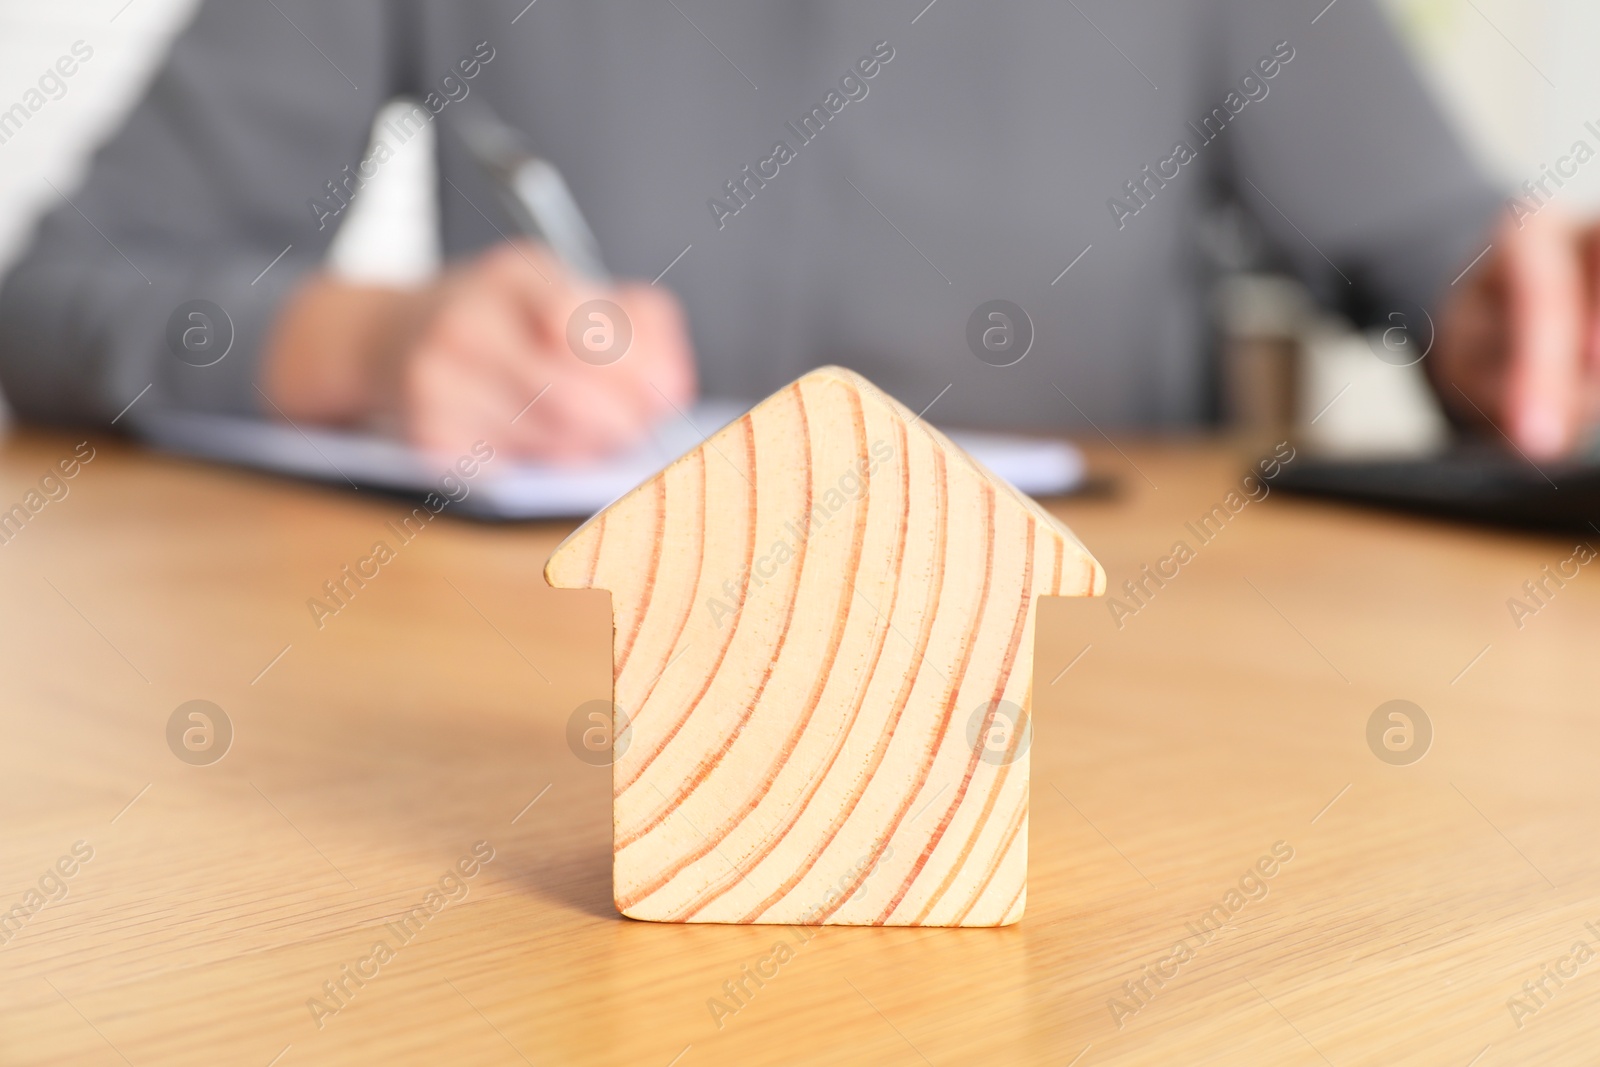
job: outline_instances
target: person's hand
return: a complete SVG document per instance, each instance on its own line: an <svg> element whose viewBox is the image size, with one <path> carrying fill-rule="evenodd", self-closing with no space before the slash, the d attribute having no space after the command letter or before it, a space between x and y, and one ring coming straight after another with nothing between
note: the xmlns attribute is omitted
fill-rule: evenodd
<svg viewBox="0 0 1600 1067"><path fill-rule="evenodd" d="M1578 228L1548 207L1519 225L1509 218L1495 234L1491 251L1461 279L1441 313L1437 348L1429 370L1443 403L1462 424L1501 431L1522 452L1535 459L1558 457L1581 445L1600 414L1600 225Z"/></svg>
<svg viewBox="0 0 1600 1067"><path fill-rule="evenodd" d="M569 460L613 452L636 442L658 421L691 402L695 391L694 363L682 312L670 293L644 285L601 286L576 276L538 245L501 245L454 269L421 291L377 289L320 277L303 288L287 305L269 342L263 374L266 394L285 417L323 423L360 423L383 418L417 446L446 452L463 451L481 439L513 455Z"/></svg>
<svg viewBox="0 0 1600 1067"><path fill-rule="evenodd" d="M431 310L400 356L400 410L406 435L419 446L451 451L482 437L517 454L572 459L619 450L641 439L656 422L689 403L695 388L694 366L682 312L672 295L644 284L605 288L574 275L543 249L526 243L496 248L446 277L434 290Z"/></svg>

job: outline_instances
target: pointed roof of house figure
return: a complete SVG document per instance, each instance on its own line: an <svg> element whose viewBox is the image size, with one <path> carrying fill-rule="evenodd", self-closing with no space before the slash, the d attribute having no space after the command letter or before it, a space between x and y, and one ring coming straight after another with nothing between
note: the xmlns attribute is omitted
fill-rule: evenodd
<svg viewBox="0 0 1600 1067"><path fill-rule="evenodd" d="M806 374L580 526L550 557L544 573L552 587L611 590L614 615L614 897L622 915L653 921L800 924L992 926L1016 923L1025 907L1029 786L1028 739L1036 597L1103 594L1105 572L1068 528L867 380L849 370L829 367Z"/></svg>

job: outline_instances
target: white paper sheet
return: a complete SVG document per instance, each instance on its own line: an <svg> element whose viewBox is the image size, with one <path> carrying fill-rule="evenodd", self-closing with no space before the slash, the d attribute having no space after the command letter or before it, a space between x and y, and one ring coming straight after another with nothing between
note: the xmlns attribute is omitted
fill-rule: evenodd
<svg viewBox="0 0 1600 1067"><path fill-rule="evenodd" d="M294 427L264 420L173 411L150 411L139 421L138 432L149 443L164 450L339 485L420 494L437 489L457 457L427 454L389 439L359 434ZM705 400L691 409L687 419L675 418L659 426L648 444L628 454L574 467L496 458L469 482L469 494L449 507L451 511L486 519L508 520L585 517L600 510L749 409L747 404ZM951 432L950 437L978 461L1031 496L1059 495L1077 488L1085 478L1082 453L1065 441L985 433Z"/></svg>

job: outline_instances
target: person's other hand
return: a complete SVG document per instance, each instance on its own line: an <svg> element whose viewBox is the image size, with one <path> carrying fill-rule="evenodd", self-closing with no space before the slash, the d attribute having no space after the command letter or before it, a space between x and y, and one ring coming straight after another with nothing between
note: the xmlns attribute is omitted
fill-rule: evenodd
<svg viewBox="0 0 1600 1067"><path fill-rule="evenodd" d="M1495 234L1491 251L1460 282L1441 313L1437 350L1429 371L1444 404L1463 424L1500 431L1531 458L1554 458L1579 447L1600 414L1600 224L1578 228L1548 207L1535 217L1503 223Z"/></svg>
<svg viewBox="0 0 1600 1067"><path fill-rule="evenodd" d="M695 367L682 311L670 293L644 285L602 286L577 276L541 247L521 242L497 247L452 270L421 291L373 288L321 277L307 284L286 306L268 346L263 375L267 395L287 418L324 423L359 423L381 417L417 446L452 453L482 439L511 454L565 460L600 455L637 443L657 421L693 401ZM598 299L610 306L585 307Z"/></svg>

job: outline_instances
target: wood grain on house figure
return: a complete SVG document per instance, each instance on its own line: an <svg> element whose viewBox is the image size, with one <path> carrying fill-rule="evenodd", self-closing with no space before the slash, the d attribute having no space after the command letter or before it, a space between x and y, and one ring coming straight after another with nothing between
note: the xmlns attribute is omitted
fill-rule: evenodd
<svg viewBox="0 0 1600 1067"><path fill-rule="evenodd" d="M1024 910L1027 857L1028 729L1035 599L1042 595L1096 595L1104 590L1104 572L1067 528L859 375L827 367L788 386L584 525L551 556L545 574L553 586L610 589L615 615L615 705L632 726L620 731L614 768L615 900L624 915L663 921L995 926L1015 922Z"/></svg>

